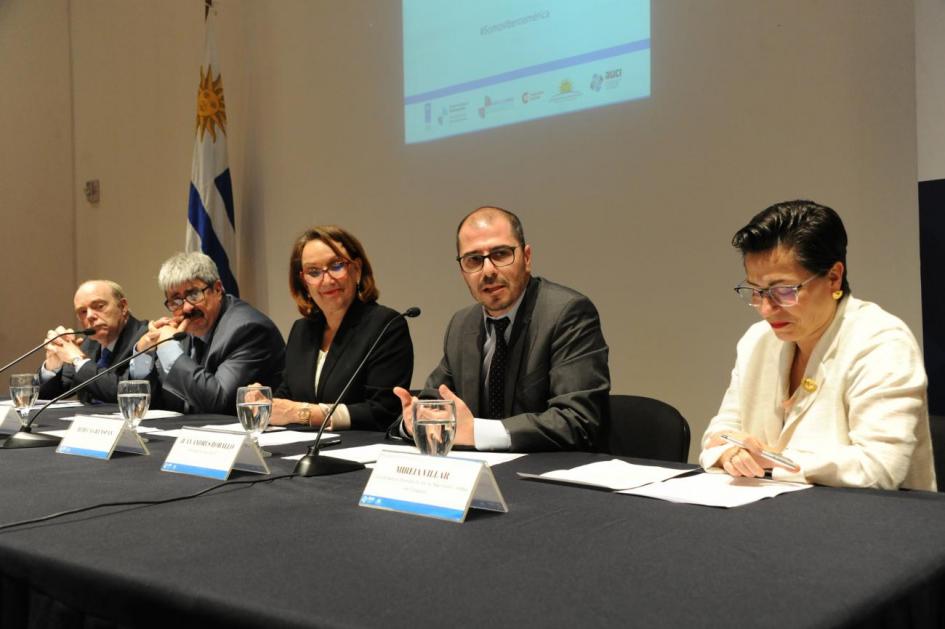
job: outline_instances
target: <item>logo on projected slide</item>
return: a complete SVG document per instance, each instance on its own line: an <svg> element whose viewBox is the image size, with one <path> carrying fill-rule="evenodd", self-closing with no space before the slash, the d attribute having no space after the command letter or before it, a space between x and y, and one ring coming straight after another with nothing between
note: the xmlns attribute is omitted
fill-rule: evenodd
<svg viewBox="0 0 945 629"><path fill-rule="evenodd" d="M222 83L222 78L219 74L213 79L212 67L208 66L205 74L201 65L200 78L197 97L197 106L196 129L202 142L204 138L205 132L209 132L213 141L216 142L216 126L225 135L226 114Z"/></svg>
<svg viewBox="0 0 945 629"><path fill-rule="evenodd" d="M581 92L574 89L573 83L569 78L565 78L559 83L558 92L548 100L552 102L558 103L570 101L579 98L582 94Z"/></svg>
<svg viewBox="0 0 945 629"><path fill-rule="evenodd" d="M521 99L523 104L527 104L541 99L544 93L543 91L537 91L533 92L522 92Z"/></svg>
<svg viewBox="0 0 945 629"><path fill-rule="evenodd" d="M478 108L478 113L480 118L485 119L487 114L493 115L493 114L507 110L511 108L513 104L513 97L508 97L494 100L490 96L486 95L483 102L483 106Z"/></svg>
<svg viewBox="0 0 945 629"><path fill-rule="evenodd" d="M606 72L604 78L604 85L605 89L611 89L615 88L620 84L622 75L622 68L616 68Z"/></svg>
<svg viewBox="0 0 945 629"><path fill-rule="evenodd" d="M599 92L603 83L603 77L599 74L595 73L592 78L590 84L590 89L596 92Z"/></svg>

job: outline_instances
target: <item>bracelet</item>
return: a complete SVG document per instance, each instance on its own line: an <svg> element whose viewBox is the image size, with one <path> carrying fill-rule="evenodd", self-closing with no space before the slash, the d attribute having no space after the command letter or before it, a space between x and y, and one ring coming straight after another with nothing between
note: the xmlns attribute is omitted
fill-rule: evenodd
<svg viewBox="0 0 945 629"><path fill-rule="evenodd" d="M301 407L297 411L297 423L303 423L310 427L311 427L311 406L307 403L303 403Z"/></svg>

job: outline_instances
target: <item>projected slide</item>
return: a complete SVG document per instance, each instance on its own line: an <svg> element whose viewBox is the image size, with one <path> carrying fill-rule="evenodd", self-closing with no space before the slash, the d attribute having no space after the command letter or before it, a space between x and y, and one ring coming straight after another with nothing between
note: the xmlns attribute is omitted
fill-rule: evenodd
<svg viewBox="0 0 945 629"><path fill-rule="evenodd" d="M422 142L650 96L650 0L403 0L405 139L407 143Z"/></svg>

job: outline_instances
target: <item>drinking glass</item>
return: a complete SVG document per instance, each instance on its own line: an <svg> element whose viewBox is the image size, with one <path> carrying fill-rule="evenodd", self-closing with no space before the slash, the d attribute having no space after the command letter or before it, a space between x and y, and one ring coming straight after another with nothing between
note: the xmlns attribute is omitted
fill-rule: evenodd
<svg viewBox="0 0 945 629"><path fill-rule="evenodd" d="M438 456L446 456L452 447L456 431L456 423L455 402L446 400L417 400L413 407L413 428L414 442L422 454Z"/></svg>
<svg viewBox="0 0 945 629"><path fill-rule="evenodd" d="M271 388L267 386L247 386L238 388L237 395L237 413L240 423L245 431L249 433L254 442L258 443L258 437L268 426L271 414L272 402L272 395Z"/></svg>
<svg viewBox="0 0 945 629"><path fill-rule="evenodd" d="M136 430L149 408L151 394L149 381L143 380L127 380L118 382L118 401L119 409L126 422Z"/></svg>
<svg viewBox="0 0 945 629"><path fill-rule="evenodd" d="M28 424L28 420L29 414L39 394L39 379L37 374L15 374L10 376L10 393L12 402L18 413L21 424L25 428Z"/></svg>

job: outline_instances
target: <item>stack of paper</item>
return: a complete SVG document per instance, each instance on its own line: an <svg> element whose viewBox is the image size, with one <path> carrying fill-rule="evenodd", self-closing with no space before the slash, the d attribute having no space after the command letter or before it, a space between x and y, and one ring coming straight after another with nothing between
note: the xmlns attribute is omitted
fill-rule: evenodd
<svg viewBox="0 0 945 629"><path fill-rule="evenodd" d="M556 470L537 475L518 472L520 477L596 487L613 490L628 489L668 479L686 473L692 470L666 468L657 466L636 465L617 459L602 461L563 470Z"/></svg>
<svg viewBox="0 0 945 629"><path fill-rule="evenodd" d="M781 494L811 488L810 484L784 482L757 478L737 478L721 473L703 473L692 476L668 480L650 485L622 491L620 493L656 498L673 502L730 508L740 506Z"/></svg>

